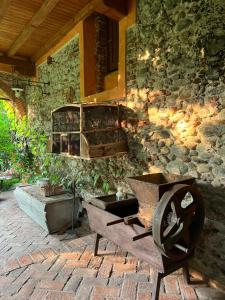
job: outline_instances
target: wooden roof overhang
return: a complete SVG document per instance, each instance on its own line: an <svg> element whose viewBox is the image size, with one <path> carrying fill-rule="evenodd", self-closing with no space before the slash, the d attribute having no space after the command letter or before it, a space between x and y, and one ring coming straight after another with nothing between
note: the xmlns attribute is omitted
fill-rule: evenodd
<svg viewBox="0 0 225 300"><path fill-rule="evenodd" d="M94 12L102 13L118 21L127 15L127 5L129 0L40 0L0 0L0 71L9 72L12 70L24 75L31 76L35 76L35 62L53 47L79 22L83 20Z"/></svg>

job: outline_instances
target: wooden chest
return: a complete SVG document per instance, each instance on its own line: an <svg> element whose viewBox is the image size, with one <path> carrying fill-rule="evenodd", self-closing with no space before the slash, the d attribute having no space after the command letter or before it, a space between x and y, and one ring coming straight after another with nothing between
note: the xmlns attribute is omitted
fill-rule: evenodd
<svg viewBox="0 0 225 300"><path fill-rule="evenodd" d="M20 208L44 229L50 233L54 233L58 231L68 224L72 223L73 195L65 192L60 195L53 196L49 197L45 197L40 194L40 188L34 185L28 185L26 186L18 186L14 192L17 202ZM78 199L75 203L75 212L78 208Z"/></svg>

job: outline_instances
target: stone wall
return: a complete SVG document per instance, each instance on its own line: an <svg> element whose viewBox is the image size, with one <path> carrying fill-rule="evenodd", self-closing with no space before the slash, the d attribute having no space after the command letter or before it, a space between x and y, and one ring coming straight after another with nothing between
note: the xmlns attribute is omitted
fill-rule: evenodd
<svg viewBox="0 0 225 300"><path fill-rule="evenodd" d="M29 113L30 119L34 121L34 123L43 127L48 134L51 130L51 111L56 108L66 103L79 102L80 96L80 66L79 43L79 37L77 36L62 49L54 55L51 64L43 63L38 69L38 81L47 82L51 83L42 89L35 87L31 87L26 90L26 98L28 99Z"/></svg>
<svg viewBox="0 0 225 300"><path fill-rule="evenodd" d="M127 39L127 107L133 111L137 119L135 123L133 115L128 122L128 130L139 145L140 152L133 150L142 162L143 168L151 172L156 172L160 171L192 176L196 178L203 194L206 208L206 221L204 233L193 263L196 267L211 277L215 277L224 283L225 273L225 214L224 210L225 206L225 92L225 27L223 1L157 1L139 0L138 5L138 19L137 24L128 30Z"/></svg>
<svg viewBox="0 0 225 300"><path fill-rule="evenodd" d="M147 172L168 172L194 176L197 180L205 201L206 211L206 221L204 233L193 263L195 267L209 276L224 283L225 273L225 215L224 211L225 203L224 191L225 177L225 58L225 14L222 1L201 0L195 1L168 0L164 1L152 0L138 0L137 23L127 31L127 96L123 103L125 120L124 124L129 144L129 154L118 158L100 159L93 161L72 160L56 156L52 157L52 170L56 169L62 178L67 179L76 178L78 186L84 190L106 189L107 183L110 190L115 189L127 176ZM39 80L50 81L50 85L46 90L51 95L42 95L41 91L34 87L26 94L29 101L29 112L34 125L42 126L49 134L51 129L51 110L63 104L79 100L79 61L78 36L73 41L53 56L54 62L50 65L44 64L39 67Z"/></svg>

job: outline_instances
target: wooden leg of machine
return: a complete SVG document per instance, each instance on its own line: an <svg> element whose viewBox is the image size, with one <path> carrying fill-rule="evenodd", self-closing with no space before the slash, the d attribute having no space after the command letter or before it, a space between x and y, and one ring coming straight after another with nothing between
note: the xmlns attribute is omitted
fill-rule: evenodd
<svg viewBox="0 0 225 300"><path fill-rule="evenodd" d="M162 274L156 271L154 275L153 287L151 300L157 300L159 299L160 285L162 277L163 277Z"/></svg>
<svg viewBox="0 0 225 300"><path fill-rule="evenodd" d="M191 283L189 269L188 263L186 263L183 268L183 274L184 280L186 284L190 284Z"/></svg>
<svg viewBox="0 0 225 300"><path fill-rule="evenodd" d="M97 256L98 249L99 243L99 241L102 236L100 234L96 233L95 243L94 248L94 256Z"/></svg>

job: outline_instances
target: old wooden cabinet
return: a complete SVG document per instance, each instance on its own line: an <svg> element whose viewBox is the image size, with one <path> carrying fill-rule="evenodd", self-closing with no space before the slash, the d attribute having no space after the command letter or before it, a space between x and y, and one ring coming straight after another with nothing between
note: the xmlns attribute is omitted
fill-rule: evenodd
<svg viewBox="0 0 225 300"><path fill-rule="evenodd" d="M82 103L83 104L69 104L56 109L52 113L52 153L63 154L67 156L88 159L99 157L105 157L127 152L127 147L126 136L120 127L119 116L119 105L90 103L86 104Z"/></svg>

